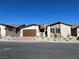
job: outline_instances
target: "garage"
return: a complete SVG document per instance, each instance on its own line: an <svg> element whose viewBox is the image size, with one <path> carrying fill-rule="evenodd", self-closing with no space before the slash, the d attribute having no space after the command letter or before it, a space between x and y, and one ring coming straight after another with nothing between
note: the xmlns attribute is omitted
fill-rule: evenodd
<svg viewBox="0 0 79 59"><path fill-rule="evenodd" d="M40 36L40 25L35 24L31 24L31 25L20 26L20 32L19 32L21 37L33 37Z"/></svg>
<svg viewBox="0 0 79 59"><path fill-rule="evenodd" d="M28 37L31 36L36 36L36 30L34 29L31 29L27 30L23 30L23 36L27 37L28 35Z"/></svg>

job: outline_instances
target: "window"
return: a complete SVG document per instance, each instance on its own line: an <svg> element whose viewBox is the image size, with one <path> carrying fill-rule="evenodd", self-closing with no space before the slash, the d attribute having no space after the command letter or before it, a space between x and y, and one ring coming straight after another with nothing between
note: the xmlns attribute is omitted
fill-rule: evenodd
<svg viewBox="0 0 79 59"><path fill-rule="evenodd" d="M51 33L55 33L55 28L51 28Z"/></svg>
<svg viewBox="0 0 79 59"><path fill-rule="evenodd" d="M52 32L55 33L55 28L52 28Z"/></svg>
<svg viewBox="0 0 79 59"><path fill-rule="evenodd" d="M60 28L56 28L56 33L60 33Z"/></svg>
<svg viewBox="0 0 79 59"><path fill-rule="evenodd" d="M58 28L58 33L60 33L60 28Z"/></svg>
<svg viewBox="0 0 79 59"><path fill-rule="evenodd" d="M52 28L50 30L52 33Z"/></svg>
<svg viewBox="0 0 79 59"><path fill-rule="evenodd" d="M58 28L56 28L56 33L58 33Z"/></svg>
<svg viewBox="0 0 79 59"><path fill-rule="evenodd" d="M50 32L51 30L51 33L60 33L60 28L51 28Z"/></svg>

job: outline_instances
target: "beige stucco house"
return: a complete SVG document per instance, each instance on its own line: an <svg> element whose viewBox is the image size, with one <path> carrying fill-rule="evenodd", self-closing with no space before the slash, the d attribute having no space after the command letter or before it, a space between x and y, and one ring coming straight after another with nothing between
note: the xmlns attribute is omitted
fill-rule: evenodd
<svg viewBox="0 0 79 59"><path fill-rule="evenodd" d="M47 27L47 37L51 37L60 36L64 37L71 36L71 25L60 22L58 22L51 24L47 25L46 29Z"/></svg>
<svg viewBox="0 0 79 59"><path fill-rule="evenodd" d="M20 28L19 31L20 29L19 33L21 38L22 37L31 37L40 36L40 26L36 24L33 24L29 25L23 25L17 28Z"/></svg>
<svg viewBox="0 0 79 59"><path fill-rule="evenodd" d="M4 24L0 24L0 37L9 36L16 36L16 28L12 26Z"/></svg>
<svg viewBox="0 0 79 59"><path fill-rule="evenodd" d="M36 25L38 24L25 25L25 24L18 26L11 26L11 23L10 25L4 24L0 24L0 36L4 37L5 36L10 36L23 37L37 37L35 36L40 37L53 37L57 36L61 37L59 36L64 37L71 36L71 34L75 35L73 33L75 32L70 30L73 30L71 29L71 25L70 24L66 24L62 22L55 22L57 23L47 24L42 24ZM76 36L79 36L79 27L77 27L76 29L76 33L75 31ZM17 24L16 23L16 25L17 25Z"/></svg>

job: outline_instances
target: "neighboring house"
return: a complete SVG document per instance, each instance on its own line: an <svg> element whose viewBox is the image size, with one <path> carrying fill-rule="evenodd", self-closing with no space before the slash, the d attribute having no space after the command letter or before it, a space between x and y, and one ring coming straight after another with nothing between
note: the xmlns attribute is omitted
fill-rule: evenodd
<svg viewBox="0 0 79 59"><path fill-rule="evenodd" d="M46 29L47 27L47 37L54 37L59 36L60 38L60 36L64 37L71 36L71 25L60 22L57 22L49 25L47 25Z"/></svg>
<svg viewBox="0 0 79 59"><path fill-rule="evenodd" d="M8 36L16 36L16 28L12 26L4 24L0 24L0 35L1 37Z"/></svg>
<svg viewBox="0 0 79 59"><path fill-rule="evenodd" d="M32 24L30 25L23 25L17 28L19 31L18 31L20 35L20 37L29 37L40 36L40 26L36 24Z"/></svg>
<svg viewBox="0 0 79 59"><path fill-rule="evenodd" d="M79 26L76 27L71 29L71 32L72 36L79 37Z"/></svg>

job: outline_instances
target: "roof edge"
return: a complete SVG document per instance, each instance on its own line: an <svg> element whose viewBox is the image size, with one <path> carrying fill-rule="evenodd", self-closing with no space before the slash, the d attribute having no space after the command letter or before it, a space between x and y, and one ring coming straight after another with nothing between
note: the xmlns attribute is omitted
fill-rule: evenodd
<svg viewBox="0 0 79 59"><path fill-rule="evenodd" d="M63 24L68 26L72 26L72 25L61 22L57 22L53 23L46 26L50 26L58 24Z"/></svg>

